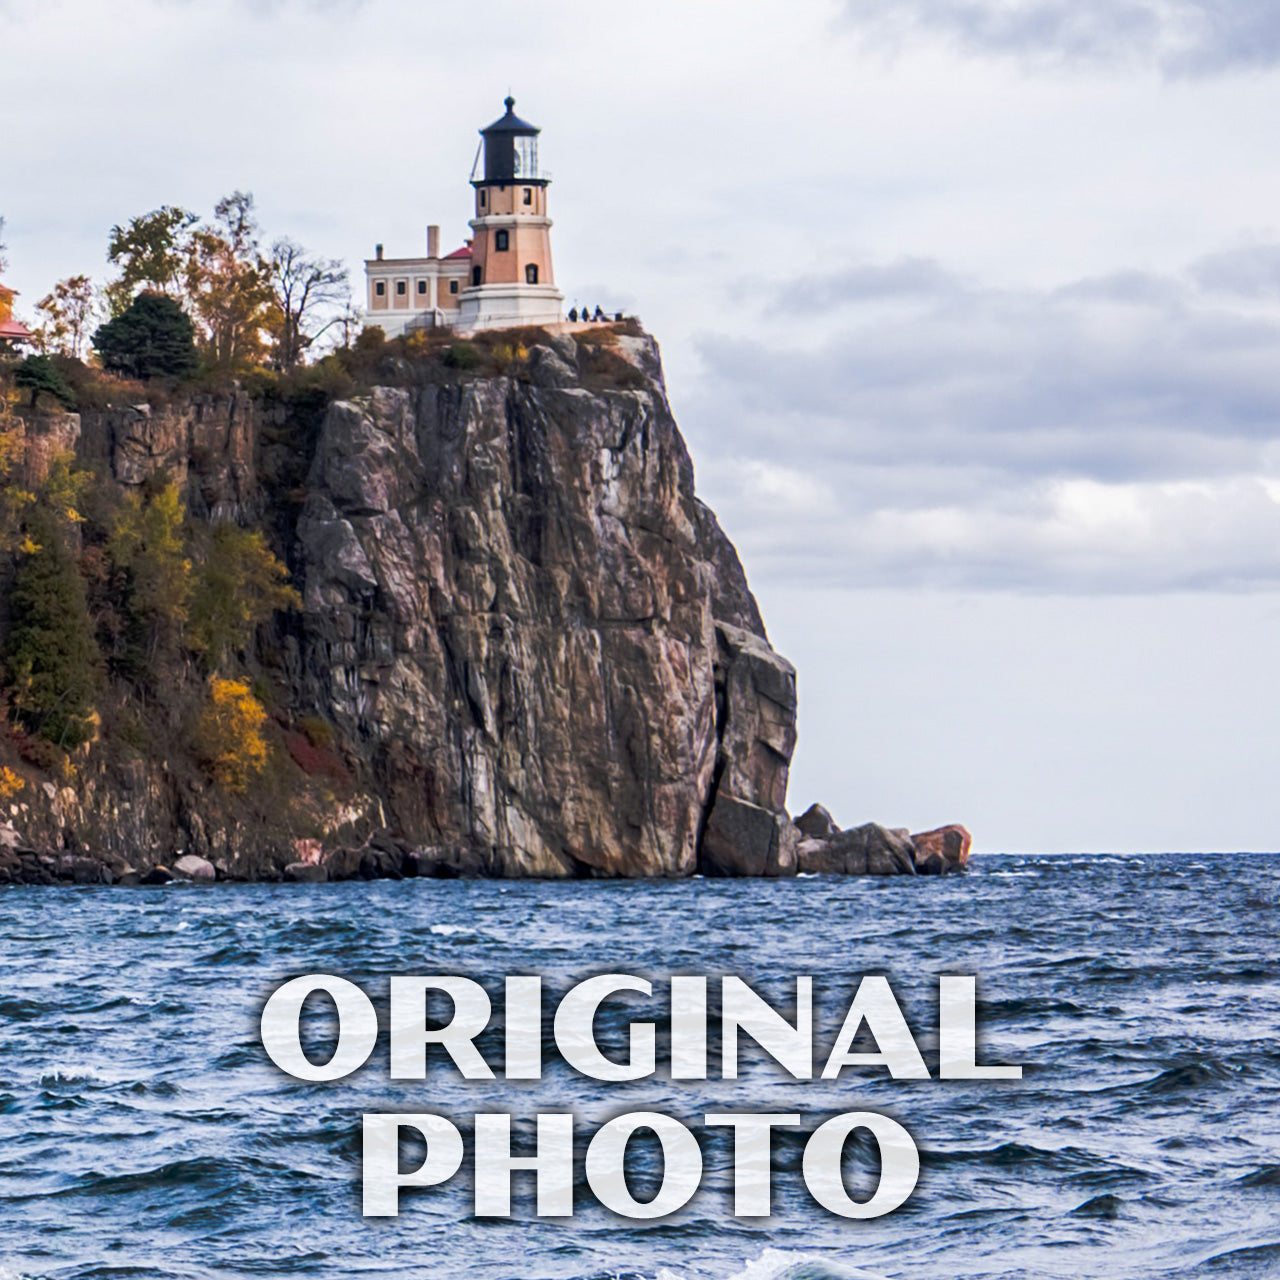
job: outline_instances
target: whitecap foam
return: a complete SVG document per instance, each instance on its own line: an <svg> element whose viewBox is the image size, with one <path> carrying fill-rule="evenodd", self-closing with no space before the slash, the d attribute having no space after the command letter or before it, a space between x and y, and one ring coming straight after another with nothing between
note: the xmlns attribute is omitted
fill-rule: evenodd
<svg viewBox="0 0 1280 1280"><path fill-rule="evenodd" d="M888 1280L881 1274L835 1262L818 1254L794 1252L767 1247L758 1258L746 1262L742 1271L733 1273L727 1280ZM660 1273L659 1280L664 1280Z"/></svg>

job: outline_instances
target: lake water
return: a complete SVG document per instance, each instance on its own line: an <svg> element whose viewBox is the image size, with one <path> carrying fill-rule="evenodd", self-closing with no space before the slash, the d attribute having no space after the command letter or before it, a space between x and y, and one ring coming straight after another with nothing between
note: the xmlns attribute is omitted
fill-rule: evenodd
<svg viewBox="0 0 1280 1280"><path fill-rule="evenodd" d="M842 1267L904 1280L968 1277L1264 1277L1280 1275L1280 857L1262 855L986 857L967 876L944 879L541 883L436 881L320 886L0 889L0 1278L267 1276L543 1278L840 1276ZM271 989L298 973L340 973L381 996L391 974L467 973L497 992L504 974L538 973L555 992L592 973L740 975L782 1006L798 973L815 975L817 1040L828 1046L861 975L887 973L929 1060L939 972L978 974L984 1060L1026 1064L1021 1081L899 1081L863 1067L832 1081L795 1082L756 1057L737 1081L592 1083L552 1060L540 1082L469 1084L444 1067L421 1083L390 1083L384 1045L354 1077L318 1085L292 1080L269 1063L258 1039L258 1014ZM735 1220L727 1191L733 1159L725 1131L704 1137L705 1186L680 1214L654 1223L624 1221L600 1209L580 1178L573 1220L538 1219L524 1197L511 1220L475 1220L465 1175L442 1188L405 1193L399 1218L367 1221L360 1214L360 1123L364 1111L436 1111L468 1130L473 1112L511 1111L518 1119L572 1108L585 1136L619 1111L660 1110L698 1123L706 1110L800 1111L808 1129L839 1111L885 1111L906 1125L923 1155L920 1182L904 1208L874 1221L841 1220L811 1202L799 1173L804 1131L776 1136L773 1218ZM619 1038L626 1022L618 1007L602 1020L602 1039ZM653 1150L636 1146L639 1181L654 1174ZM318 1035L327 1023L323 1008L307 1024Z"/></svg>

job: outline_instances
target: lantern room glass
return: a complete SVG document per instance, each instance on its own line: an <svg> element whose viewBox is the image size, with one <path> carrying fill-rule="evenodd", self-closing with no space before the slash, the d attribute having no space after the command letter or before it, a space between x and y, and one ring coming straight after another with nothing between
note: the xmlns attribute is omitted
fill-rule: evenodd
<svg viewBox="0 0 1280 1280"><path fill-rule="evenodd" d="M521 135L513 138L514 158L514 176L518 178L537 178L537 137L530 135Z"/></svg>

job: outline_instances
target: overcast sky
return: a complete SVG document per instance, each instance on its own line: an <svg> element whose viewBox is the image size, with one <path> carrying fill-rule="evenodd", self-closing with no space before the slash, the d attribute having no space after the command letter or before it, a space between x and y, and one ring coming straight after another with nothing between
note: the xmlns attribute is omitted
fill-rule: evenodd
<svg viewBox="0 0 1280 1280"><path fill-rule="evenodd" d="M673 404L694 452L700 488L738 544L776 646L800 668L801 718L791 806L822 798L844 824L871 819L915 829L959 819L984 850L1274 849L1280 839L1280 242L1280 7L1270 0L748 0L424 4L408 0L0 0L8 118L0 161L0 205L20 307L72 272L102 273L109 226L165 202L204 212L234 187L254 192L265 228L359 267L378 240L392 256L421 252L427 222L441 222L450 249L465 237L476 130L497 116L507 90L543 132L558 280L570 301L634 309L663 344Z"/></svg>

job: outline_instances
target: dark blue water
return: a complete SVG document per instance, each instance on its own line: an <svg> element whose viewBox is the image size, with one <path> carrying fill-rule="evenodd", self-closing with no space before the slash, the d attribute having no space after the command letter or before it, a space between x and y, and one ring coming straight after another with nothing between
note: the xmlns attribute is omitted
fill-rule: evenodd
<svg viewBox="0 0 1280 1280"><path fill-rule="evenodd" d="M0 1270L1 1277L495 1277L773 1277L811 1258L821 1276L856 1267L885 1278L1280 1276L1280 857L984 857L964 879L651 883L382 882L373 884L0 890ZM979 974L986 1058L1027 1064L1022 1081L893 1082L864 1067L835 1082L792 1082L757 1060L737 1082L593 1084L553 1062L541 1083L468 1084L446 1069L419 1084L389 1083L384 1049L355 1077L323 1085L291 1081L264 1057L256 1020L269 990L301 972L339 973L383 993L389 974L461 973L495 984L507 973L542 973L552 989L597 972L740 974L783 1004L796 974L816 975L819 1039L828 1045L859 976L887 972L929 1059L938 972ZM466 1181L406 1196L399 1219L371 1222L360 1216L360 1115L366 1111L440 1111L467 1125L472 1112L504 1109L520 1117L572 1107L586 1133L622 1110L663 1110L695 1121L707 1110L800 1110L810 1127L837 1111L884 1110L908 1126L923 1154L921 1181L905 1208L870 1223L837 1219L811 1203L799 1174L802 1132L776 1142L774 1217L766 1222L731 1217L728 1138L707 1138L704 1190L675 1218L649 1225L610 1217L581 1185L573 1221L539 1220L526 1200L511 1221L473 1220Z"/></svg>

